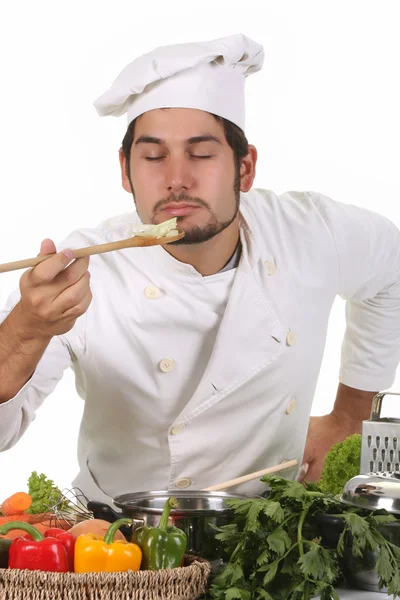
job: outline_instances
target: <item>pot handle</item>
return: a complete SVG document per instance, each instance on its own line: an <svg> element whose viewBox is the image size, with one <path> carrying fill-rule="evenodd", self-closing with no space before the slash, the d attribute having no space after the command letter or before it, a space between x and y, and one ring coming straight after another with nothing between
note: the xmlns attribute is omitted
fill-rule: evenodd
<svg viewBox="0 0 400 600"><path fill-rule="evenodd" d="M111 523L115 522L116 520L124 517L131 518L133 523L129 526L125 526L121 527L121 532L125 535L131 536L134 529L145 525L144 519L138 519L134 518L127 514L123 512L116 511L110 506L108 504L96 501L91 501L89 500L87 504L87 509L93 513L94 518L103 520L108 521Z"/></svg>
<svg viewBox="0 0 400 600"><path fill-rule="evenodd" d="M87 504L87 509L93 513L94 518L108 521L112 523L118 519L123 517L128 516L121 512L117 512L107 504L102 502L94 501L89 500Z"/></svg>
<svg viewBox="0 0 400 600"><path fill-rule="evenodd" d="M137 528L141 527L145 525L145 520L143 519L139 519L131 517L128 518L132 518L133 523L132 524L131 529L132 527L132 532Z"/></svg>

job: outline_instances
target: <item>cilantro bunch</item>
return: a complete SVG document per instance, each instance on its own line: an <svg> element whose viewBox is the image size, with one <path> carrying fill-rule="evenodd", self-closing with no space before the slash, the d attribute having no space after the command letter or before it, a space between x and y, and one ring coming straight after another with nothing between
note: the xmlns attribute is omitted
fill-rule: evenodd
<svg viewBox="0 0 400 600"><path fill-rule="evenodd" d="M28 480L28 492L32 499L32 505L26 512L33 514L49 512L57 503L59 510L69 507L69 501L62 502L62 497L63 498L61 490L56 486L53 481L47 478L43 473L39 475L35 470L31 474Z"/></svg>
<svg viewBox="0 0 400 600"><path fill-rule="evenodd" d="M343 505L331 495L321 492L315 484L302 484L272 475L262 478L270 486L270 493L267 499L227 500L234 512L233 522L218 529L217 538L222 541L230 560L221 572L214 578L210 590L211 597L215 600L308 600L320 594L322 600L340 600L334 587L346 583L341 558L347 551L355 557L362 557L365 551L373 551L379 554L376 567L381 587L386 586L389 593L400 597L400 579L399 572L400 548L387 540L381 533L381 526L397 520L391 515L364 511ZM315 516L320 513L329 513L343 518L343 528L336 547L324 547L318 523Z"/></svg>

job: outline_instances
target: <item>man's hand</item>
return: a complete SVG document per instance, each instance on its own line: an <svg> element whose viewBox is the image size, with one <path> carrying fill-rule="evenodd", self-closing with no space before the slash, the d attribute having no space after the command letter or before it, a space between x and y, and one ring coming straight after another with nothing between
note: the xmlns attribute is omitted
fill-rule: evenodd
<svg viewBox="0 0 400 600"><path fill-rule="evenodd" d="M354 389L340 383L333 411L329 414L319 417L311 417L310 419L306 443L302 464L308 464L308 469L304 479L308 481L318 481L321 475L325 456L333 445L342 441L352 434L362 432L362 420L369 419L372 401L377 392L370 392Z"/></svg>
<svg viewBox="0 0 400 600"><path fill-rule="evenodd" d="M56 253L56 248L52 240L47 239L42 242L40 255L53 255L32 269L25 271L20 280L21 299L14 310L18 311L19 322L20 326L16 328L27 336L49 340L54 336L66 333L72 329L78 317L86 312L92 300L92 296L90 288L89 257L81 258L71 261L71 257L66 256L65 251Z"/></svg>

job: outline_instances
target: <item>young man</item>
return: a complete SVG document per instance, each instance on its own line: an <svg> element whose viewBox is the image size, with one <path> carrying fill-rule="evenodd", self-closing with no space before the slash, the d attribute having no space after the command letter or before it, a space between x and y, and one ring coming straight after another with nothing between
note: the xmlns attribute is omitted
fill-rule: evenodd
<svg viewBox="0 0 400 600"><path fill-rule="evenodd" d="M258 153L244 136L244 77L262 68L263 47L240 34L213 42L159 48L128 65L110 88L95 104L100 115L128 115L128 128L120 153L123 188L134 196L136 212L112 218L93 229L77 230L57 250L51 239L42 242L41 253L55 255L22 275L20 289L11 296L0 318L0 448L7 449L18 441L45 397L52 392L67 366L75 370L77 391L85 402L78 447L80 472L74 482L92 499L106 500L125 492L171 488L199 489L291 459L309 465L308 478L319 477L324 456L332 444L361 429L375 393L392 385L400 355L400 232L383 216L335 202L317 193L291 192L278 197L273 192L252 189ZM347 329L343 345L339 388L332 413L323 417L308 419L321 363L330 309L337 294L347 299ZM68 249L127 238L139 221L157 224L175 216L186 237L165 247L139 248L92 256L88 259L71 260ZM264 486L257 480L237 487L236 492L262 493ZM284 476L295 477L298 469L291 469Z"/></svg>

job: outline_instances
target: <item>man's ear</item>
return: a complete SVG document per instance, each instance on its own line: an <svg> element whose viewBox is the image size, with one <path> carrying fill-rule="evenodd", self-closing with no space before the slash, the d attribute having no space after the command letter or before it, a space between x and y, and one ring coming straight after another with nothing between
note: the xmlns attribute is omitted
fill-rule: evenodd
<svg viewBox="0 0 400 600"><path fill-rule="evenodd" d="M121 171L121 180L122 186L124 190L131 194L132 192L131 186L128 175L127 166L127 161L122 149L122 147L119 151L119 159Z"/></svg>
<svg viewBox="0 0 400 600"><path fill-rule="evenodd" d="M257 156L258 156L257 150L254 145L249 145L249 151L247 155L241 160L240 173L240 191L244 192L248 192L251 188L255 179L256 171Z"/></svg>

